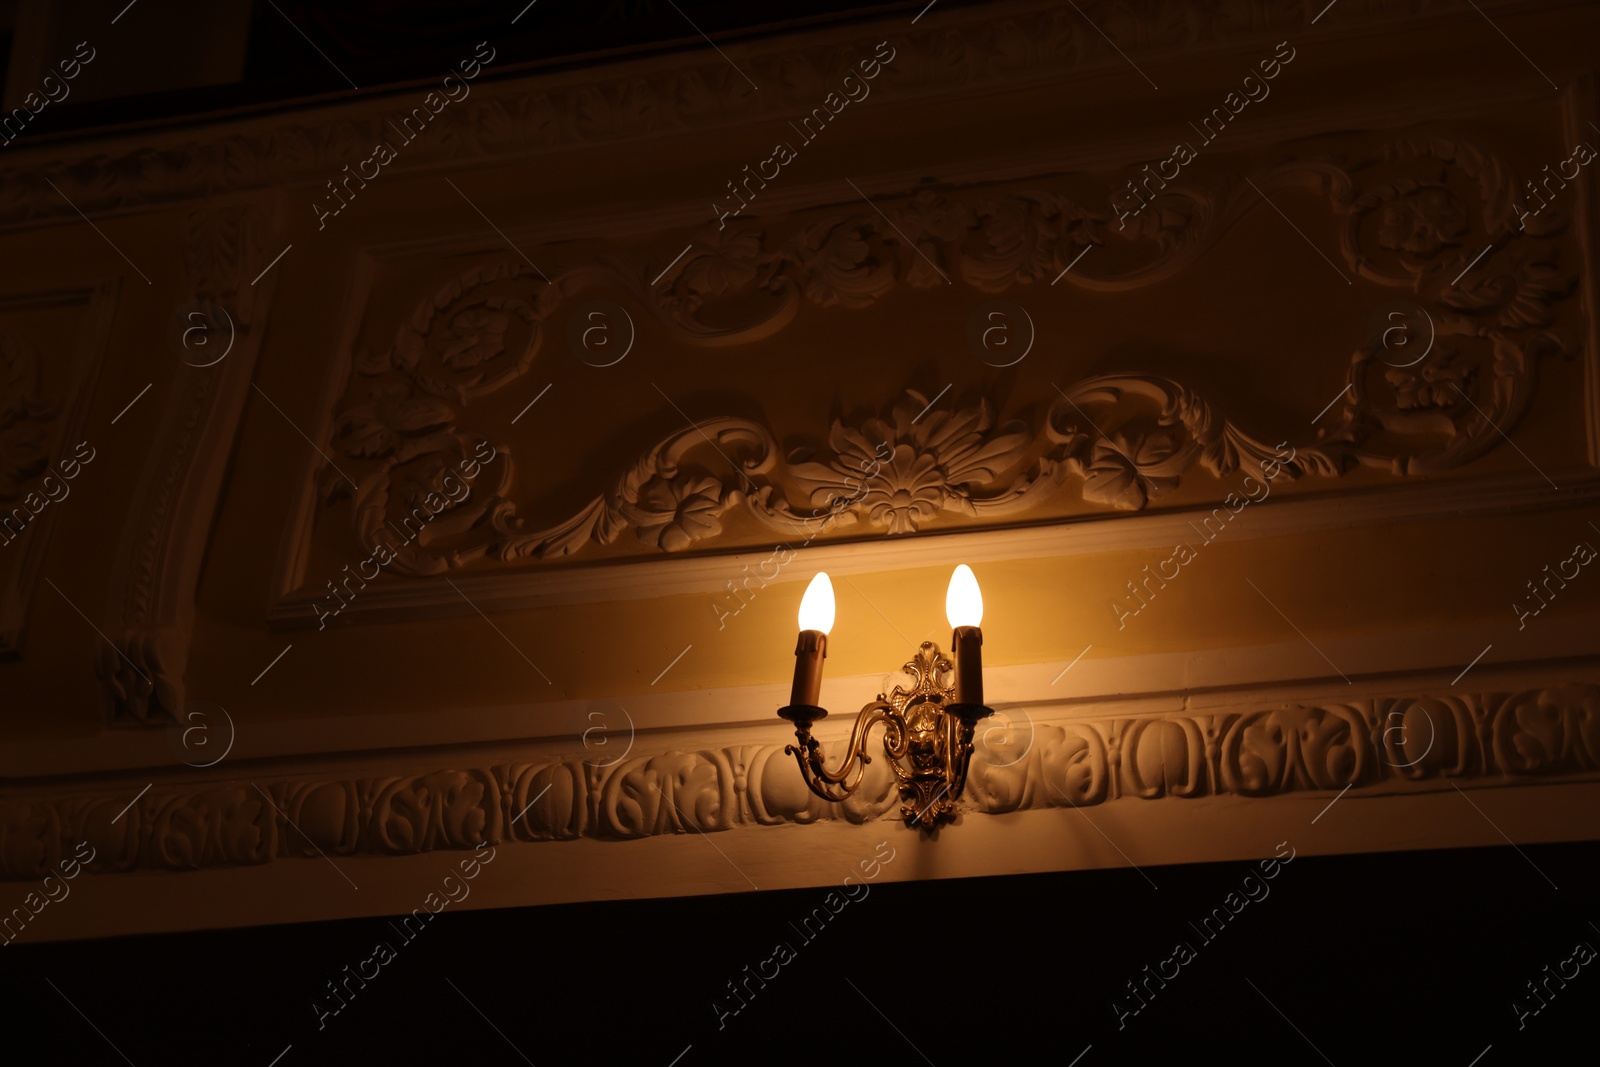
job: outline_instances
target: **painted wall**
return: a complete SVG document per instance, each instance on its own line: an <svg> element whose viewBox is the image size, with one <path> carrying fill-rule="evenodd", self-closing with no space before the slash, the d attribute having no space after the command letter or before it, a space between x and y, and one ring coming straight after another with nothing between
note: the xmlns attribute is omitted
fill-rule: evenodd
<svg viewBox="0 0 1600 1067"><path fill-rule="evenodd" d="M9 144L4 162L0 504L24 511L0 552L0 874L22 893L85 843L94 850L67 937L385 914L402 906L411 874L491 840L520 877L474 900L502 906L817 886L864 841L888 834L905 850L891 881L1243 859L1302 824L1311 854L1594 839L1597 831L1597 390L1593 303L1594 12L1581 4L1492 4L1492 16L1433 5L1264 8L1258 22L1158 5L1101 32L1072 10L1020 2L898 15L571 70L514 70L486 43L452 78L263 112ZM882 759L850 803L828 805L803 790L782 720L800 590L824 568L840 592L822 694L830 743L926 640L946 645L945 578L966 561L982 582L989 701L961 817L930 837L905 827Z"/></svg>

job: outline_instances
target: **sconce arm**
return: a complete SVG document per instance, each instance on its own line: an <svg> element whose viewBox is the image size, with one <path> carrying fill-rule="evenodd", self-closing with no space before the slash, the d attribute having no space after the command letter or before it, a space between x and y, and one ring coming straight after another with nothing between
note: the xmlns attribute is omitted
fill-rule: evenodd
<svg viewBox="0 0 1600 1067"><path fill-rule="evenodd" d="M959 798L963 794L971 757L974 751L973 739L978 721L992 714L992 709L984 705L974 704L951 704L946 707L947 739L946 751L947 781L951 783L949 794L950 798Z"/></svg>
<svg viewBox="0 0 1600 1067"><path fill-rule="evenodd" d="M880 723L885 725L884 746L891 760L903 757L906 749L906 735L900 712L891 704L880 699L863 707L853 728L849 744L837 771L827 770L818 742L811 735L811 725L826 712L821 709L792 706L780 710L779 714L795 722L798 745L785 745L785 752L795 756L804 780L813 793L831 802L844 801L858 789L871 758L865 751L871 729Z"/></svg>

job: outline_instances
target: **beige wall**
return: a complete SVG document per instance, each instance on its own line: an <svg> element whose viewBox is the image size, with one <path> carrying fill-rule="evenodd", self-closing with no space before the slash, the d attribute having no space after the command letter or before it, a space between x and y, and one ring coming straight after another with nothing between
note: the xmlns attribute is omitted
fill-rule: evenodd
<svg viewBox="0 0 1600 1067"><path fill-rule="evenodd" d="M934 30L897 20L741 46L731 56L762 88L735 94L736 75L710 51L553 75L492 70L319 230L322 185L432 87L141 135L13 143L5 160L2 394L53 459L86 440L97 456L0 556L7 662L0 665L0 872L30 882L80 837L96 843L93 900L145 898L151 905L53 925L45 937L379 913L404 853L503 839L528 876L494 904L721 891L825 881L823 856L900 825L886 774L847 812L811 801L781 751L796 603L816 569L833 572L840 598L823 699L843 719L924 640L946 643L943 586L952 564L971 562L983 586L990 695L1016 729L981 746L966 810L893 876L932 877L1117 864L1061 807L1091 805L1132 863L1252 856L1268 826L1314 817L1348 785L1360 818L1325 828L1307 851L1341 852L1499 842L1454 790L1483 790L1501 828L1519 842L1594 838L1597 577L1586 567L1521 629L1513 603L1595 531L1594 177L1589 167L1522 233L1523 181L1599 139L1586 6L1497 5L1494 18L1538 70L1469 9L1201 29L1189 40L1153 24L1122 59L1082 25L1040 4L958 9ZM1013 509L943 511L906 536L861 521L817 538L731 618L725 584L798 537L752 513L744 480L689 424L723 416L771 448L754 486L805 510L797 448L832 457L831 427L888 418L910 389L938 403L905 436L986 407L997 465L980 501L1021 495ZM384 574L321 630L310 606L325 581L366 557L344 475L366 491L386 483L339 418L362 421L361 442L453 431L499 450L459 510L479 519L434 546L438 574ZM680 472L712 487L720 532L673 553L638 538L638 512L613 508L618 536L551 558L516 558L669 439L680 437ZM1296 57L1138 220L1140 240L1119 229L1110 195L1142 163L1158 159L1286 38ZM723 230L710 203L881 40L895 60ZM1303 469L1241 512L1134 617L1111 607L1259 466L1247 442L1291 444ZM986 366L967 340L975 312L996 298L1027 311L1036 341L1014 368ZM638 336L620 364L590 367L569 342L572 317L597 299L626 309ZM1439 351L1406 375L1370 327L1398 299L1429 309ZM224 707L237 733L225 761L184 767L168 725L201 702ZM288 819L373 893L347 903L303 886L320 859ZM237 336L220 363L185 366L183 327L228 319ZM1245 441L1244 470L1216 473L1177 446L1220 440L1224 422ZM373 370L418 325L420 371ZM1185 402L1190 428L1157 425L1152 389ZM153 701L114 693L136 669L154 682ZM582 743L599 710L615 749ZM43 483L18 446L19 495ZM1144 464L1125 475L1102 430ZM1396 723L1439 739L1421 757ZM1438 388L1463 370L1467 405ZM949 471L953 449L916 441ZM921 485L965 494L955 473ZM374 388L397 391L367 417ZM473 396L480 372L505 383Z"/></svg>

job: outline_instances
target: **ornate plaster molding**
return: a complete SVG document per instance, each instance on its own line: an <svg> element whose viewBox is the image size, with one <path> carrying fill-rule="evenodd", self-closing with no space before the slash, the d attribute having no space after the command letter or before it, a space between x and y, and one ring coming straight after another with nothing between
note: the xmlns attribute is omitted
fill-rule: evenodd
<svg viewBox="0 0 1600 1067"><path fill-rule="evenodd" d="M140 489L121 534L106 607L105 640L96 640L93 655L107 719L115 724L160 724L177 721L184 699L184 676L194 619L194 599L211 525L247 396L276 277L269 274L258 287L250 284L249 266L258 262L270 227L270 208L259 201L213 205L191 213L185 221L184 264L189 300L174 310L172 335L177 341L173 373L155 444L140 475ZM188 353L182 339L208 337L205 346ZM227 345L226 357L212 355Z"/></svg>
<svg viewBox="0 0 1600 1067"><path fill-rule="evenodd" d="M902 100L971 93L994 83L1068 76L1124 64L1126 59L1094 26L1103 28L1127 55L1150 56L1267 42L1310 29L1320 5L1299 0L1271 0L1245 20L1228 3L1167 0L1135 5L1086 2L1085 18L1059 5L1020 4L948 11L939 20L907 29L904 19L886 20L848 44L836 44L837 29L799 35L777 45L751 44L752 55L741 61L764 89L757 93L719 58L690 53L616 64L600 77L566 71L483 85L444 118L448 135L420 142L394 164L405 172L489 162L583 146L725 127L759 118L786 118L806 109L877 41L887 39L898 53L889 77L876 91ZM74 214L48 181L91 215L155 206L204 196L323 181L324 176L369 155L396 107L392 95L307 108L292 119L223 117L198 137L187 127L106 142L58 142L20 150L15 166L0 169L0 226L37 224ZM1316 28L1381 29L1407 19L1460 16L1459 6L1443 0L1346 0Z"/></svg>
<svg viewBox="0 0 1600 1067"><path fill-rule="evenodd" d="M667 552L726 544L721 517L737 509L784 536L853 525L890 535L1027 517L1075 482L1080 498L1102 512L1142 510L1199 470L1219 479L1239 471L1336 480L1357 466L1382 471L1398 481L1460 468L1496 447L1529 407L1543 359L1574 357L1583 345L1556 325L1557 307L1576 289L1575 246L1565 215L1553 212L1517 226L1515 174L1500 159L1470 143L1413 135L1347 154L1289 160L1244 180L1226 175L1204 185L1173 183L1124 230L1111 207L1084 207L1043 178L1028 192L942 187L874 199L878 207L820 208L778 239L760 222L704 229L670 268L660 272L648 255L571 267L547 279L512 263L475 266L421 300L384 353L358 353L326 450L345 459L318 472L323 514L349 492L342 470L359 471L351 511L357 549L392 549L398 573L427 576L480 563L564 557L632 533L647 549ZM497 475L448 500L440 487L452 463L486 436L470 424L473 404L520 379L539 358L550 317L577 293L600 282L626 287L666 328L693 345L739 344L769 336L791 323L806 305L868 307L898 287L928 288L954 280L987 294L1058 278L1091 290L1137 289L1187 268L1266 192L1292 184L1322 195L1339 224L1343 266L1383 293L1402 295L1426 311L1434 334L1428 352L1406 366L1387 359L1381 329L1348 355L1344 406L1308 439L1273 446L1224 416L1217 400L1167 376L1134 372L1093 376L1061 389L1040 418L999 418L989 398L968 396L955 411L925 412L928 398L912 390L885 414L834 420L826 444L784 454L772 426L747 418L711 417L657 442L579 510L551 526L534 526L515 497L514 446L496 444L505 461ZM390 532L424 504L439 521L397 550ZM1098 245L1109 267L1064 268ZM766 307L731 325L721 307Z"/></svg>
<svg viewBox="0 0 1600 1067"><path fill-rule="evenodd" d="M74 308L79 316L76 341L67 352L42 350L23 329L0 330L0 519L12 518L16 508L29 518L18 535L14 522L0 538L0 662L19 656L31 601L43 568L52 530L71 493L56 503L45 484L52 467L81 441L89 406L109 342L111 319L119 284L111 280L88 288L0 296L0 312L12 313ZM66 380L53 387L44 384L48 364L63 364L68 368ZM48 479L59 484L64 478Z"/></svg>
<svg viewBox="0 0 1600 1067"><path fill-rule="evenodd" d="M860 824L894 816L899 802L895 779L880 762L873 764L861 790L844 804L828 805L804 788L779 735L769 744L725 744L704 733L699 742L605 764L559 753L360 774L264 766L252 781L167 776L130 804L140 785L11 788L0 806L0 880L36 880L83 840L93 845L95 872L180 871L256 865L291 858L383 856L472 848L482 841L542 842L586 838L617 842L652 836L715 832L759 833L764 827L836 819ZM1577 684L1472 694L1427 690L1355 699L1265 703L1241 697L1237 707L1130 715L1037 707L993 726L980 737L961 809L969 816L1061 807L1225 796L1258 801L1304 793L1388 795L1453 788L1600 780L1600 685Z"/></svg>

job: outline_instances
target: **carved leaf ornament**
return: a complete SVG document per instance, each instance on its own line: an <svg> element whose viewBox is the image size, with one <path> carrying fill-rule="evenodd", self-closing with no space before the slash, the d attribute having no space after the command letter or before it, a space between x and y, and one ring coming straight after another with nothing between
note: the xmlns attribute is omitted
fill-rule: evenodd
<svg viewBox="0 0 1600 1067"><path fill-rule="evenodd" d="M0 881L37 881L83 841L93 847L91 871L184 870L255 865L282 859L467 850L482 842L568 840L583 837L613 841L837 819L859 824L898 816L899 789L885 761L874 761L852 798L833 805L805 789L782 745L689 745L603 764L568 756L528 755L483 765L444 764L413 772L352 776L301 769L260 775L263 793L245 783L180 777L161 779L130 806L128 785L65 794L49 787L16 792L0 801ZM1374 796L1547 781L1594 781L1600 778L1600 686L1578 683L1497 693L1423 692L1361 698L1127 717L1078 708L1071 718L1037 722L1025 713L979 737L960 807L968 815L1206 796L1234 796L1250 802L1288 795L1338 796L1346 787Z"/></svg>
<svg viewBox="0 0 1600 1067"><path fill-rule="evenodd" d="M1555 327L1555 306L1576 284L1566 220L1552 209L1519 230L1513 205L1514 178L1499 161L1472 146L1433 137L1400 139L1367 156L1290 161L1253 177L1263 190L1295 184L1323 195L1341 223L1339 255L1350 272L1423 308L1432 331L1425 354L1398 359L1379 329L1349 355L1344 401L1308 440L1272 446L1226 419L1209 399L1170 377L1135 372L1099 375L1071 384L1031 423L1002 419L982 396L932 411L924 393L912 389L882 413L834 421L823 446L783 454L770 427L742 417L711 417L655 443L598 495L554 525L535 525L517 500L509 447L498 474L475 483L444 526L403 554L393 569L423 575L477 561L562 558L630 534L653 550L677 552L722 536L729 511L740 511L781 534L814 528L819 518L894 537L961 520L994 521L1020 516L1068 489L1108 511L1138 511L1171 491L1196 467L1217 478L1259 464L1287 477L1337 478L1359 465L1405 478L1456 468L1490 451L1529 407L1541 358L1573 356L1578 344ZM1052 279L1088 246L1120 244L1135 264L1114 274L1075 269L1061 280L1097 292L1133 289L1186 268L1260 197L1236 180L1218 190L1170 185L1127 231L1104 209L1090 210L1059 194L926 189L883 205L888 221L870 209L838 208L777 244L752 220L705 230L676 263L605 261L559 272L548 282L514 263L474 267L419 303L386 352L359 354L331 446L370 467L356 494L356 534L368 549L408 503L401 486L418 468L485 439L467 425L473 402L519 380L539 356L547 321L575 294L599 282L630 288L641 306L684 341L732 346L773 334L809 305L865 308L900 286L941 286L946 276L987 294ZM321 481L329 504L349 490L329 468Z"/></svg>

